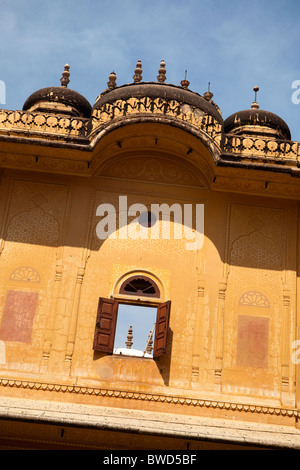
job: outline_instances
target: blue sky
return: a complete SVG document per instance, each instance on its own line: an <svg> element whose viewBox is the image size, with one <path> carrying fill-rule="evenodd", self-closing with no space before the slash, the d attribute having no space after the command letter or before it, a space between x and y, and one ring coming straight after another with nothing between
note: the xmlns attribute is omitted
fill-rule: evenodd
<svg viewBox="0 0 300 470"><path fill-rule="evenodd" d="M21 109L28 96L38 89L47 86L59 85L64 64L69 62L71 75L70 87L81 93L93 104L96 98L107 86L108 76L111 71L116 71L118 85L132 82L136 61L141 59L143 67L143 80L155 82L161 58L166 61L167 82L180 85L186 70L191 89L201 94L205 92L210 80L215 102L220 106L224 118L236 111L250 107L254 97L253 86L259 85L258 100L261 108L274 112L283 118L291 129L292 139L300 141L300 106L292 103L292 82L300 79L299 23L300 17L300 0L227 0L114 0L110 2L101 0L0 0L0 79L6 84L6 104L0 106L7 109Z"/></svg>
<svg viewBox="0 0 300 470"><path fill-rule="evenodd" d="M151 308L143 306L120 304L118 310L118 314L116 332L114 347L117 348L126 348L127 335L129 327L133 326L133 340L132 349L136 349L144 352L146 346L149 334L154 326L155 322L156 322L157 308L153 307ZM154 334L153 339L154 341Z"/></svg>

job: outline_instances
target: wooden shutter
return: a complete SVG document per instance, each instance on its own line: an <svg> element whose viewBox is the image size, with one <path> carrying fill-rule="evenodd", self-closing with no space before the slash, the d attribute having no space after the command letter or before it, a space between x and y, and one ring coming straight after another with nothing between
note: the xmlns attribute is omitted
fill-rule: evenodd
<svg viewBox="0 0 300 470"><path fill-rule="evenodd" d="M169 323L170 309L171 303L172 302L168 301L159 305L157 309L156 328L154 344L153 357L154 359L163 355L166 351Z"/></svg>
<svg viewBox="0 0 300 470"><path fill-rule="evenodd" d="M97 351L104 352L112 354L113 350L115 334L118 309L118 301L111 299L99 298L98 310L97 315L95 331L94 338L93 349Z"/></svg>

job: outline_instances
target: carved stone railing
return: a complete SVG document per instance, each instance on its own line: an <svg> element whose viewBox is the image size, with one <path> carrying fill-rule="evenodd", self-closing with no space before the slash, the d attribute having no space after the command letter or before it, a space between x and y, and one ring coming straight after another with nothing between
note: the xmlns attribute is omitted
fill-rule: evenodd
<svg viewBox="0 0 300 470"><path fill-rule="evenodd" d="M59 138L60 135L63 140L69 137L78 140L78 139L87 138L87 129L88 119L79 118L60 115L56 115L44 113L33 113L26 111L14 111L1 109L0 112L0 133L5 134L10 133L10 135L15 134L25 135L28 137L39 137L43 139L49 139L49 137Z"/></svg>
<svg viewBox="0 0 300 470"><path fill-rule="evenodd" d="M245 157L252 157L260 159L277 161L281 163L297 164L300 159L300 144L295 141L290 141L275 139L261 137L239 136L227 134L224 140L224 153Z"/></svg>
<svg viewBox="0 0 300 470"><path fill-rule="evenodd" d="M222 136L222 126L219 121L211 115L196 107L188 104L182 103L174 99L170 100L161 98L154 98L146 96L144 97L131 97L127 99L121 99L111 102L107 102L93 110L92 117L91 130L90 134L93 135L97 133L113 122L139 116L141 117L146 116L164 117L171 120L187 124L210 137L214 141L216 145L221 146Z"/></svg>
<svg viewBox="0 0 300 470"><path fill-rule="evenodd" d="M179 121L187 124L207 135L220 147L222 138L222 126L214 117L191 105L179 103L175 100L164 100L160 98L155 99L147 97L141 98L131 98L127 100L118 100L112 103L106 103L99 109L94 109L91 120L87 119L43 113L33 113L25 111L0 110L0 134L5 135L16 135L25 136L28 138L39 138L45 140L61 140L63 141L72 139L79 142L83 140L85 143L109 124L116 121L138 116L147 116L164 117L168 119Z"/></svg>

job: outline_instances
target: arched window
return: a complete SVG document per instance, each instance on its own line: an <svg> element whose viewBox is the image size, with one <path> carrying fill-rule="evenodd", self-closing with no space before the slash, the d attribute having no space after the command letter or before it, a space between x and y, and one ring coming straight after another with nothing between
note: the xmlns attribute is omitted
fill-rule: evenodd
<svg viewBox="0 0 300 470"><path fill-rule="evenodd" d="M143 296L159 298L160 296L160 292L158 287L156 283L151 279L145 276L132 276L124 281L121 286L119 293L122 294L138 296Z"/></svg>
<svg viewBox="0 0 300 470"><path fill-rule="evenodd" d="M160 290L157 285L151 278L140 275L136 275L127 278L121 285L119 290L119 294L132 296L132 303L127 300L100 298L98 308L94 338L93 350L110 354L115 354L128 355L142 357L152 357L155 359L166 353L167 340L169 325L170 307L171 301L163 302L159 301L160 295ZM140 341L143 337L142 344L137 347L135 341ZM121 326L121 332L122 342L119 344L119 334ZM149 297L153 299L149 303Z"/></svg>

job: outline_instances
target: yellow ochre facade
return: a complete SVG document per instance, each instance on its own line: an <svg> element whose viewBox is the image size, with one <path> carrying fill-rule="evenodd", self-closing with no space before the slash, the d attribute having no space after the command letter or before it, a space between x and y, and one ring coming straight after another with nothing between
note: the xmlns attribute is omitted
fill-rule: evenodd
<svg viewBox="0 0 300 470"><path fill-rule="evenodd" d="M91 106L84 97L69 87L69 65L65 66L60 85L41 89L27 98L22 110L0 110L0 233L0 449L187 449L300 448L299 410L300 406L299 357L299 255L300 145L292 140L288 126L279 116L261 109L255 99L250 107L224 119L209 90L203 96L190 90L187 79L176 85L167 83L165 63L161 62L156 81L143 82L141 61L137 63L132 83L118 86L114 72L109 77L108 85ZM157 314L154 333L148 337L149 354L136 354L134 324L122 332L128 343L121 352L115 352L115 332L121 306L134 307L151 307ZM139 205L158 217L144 225L139 218ZM170 210L167 222L152 209L163 204ZM113 227L107 238L98 236L102 227ZM162 227L169 229L168 236L162 237ZM160 236L151 237L155 226Z"/></svg>

